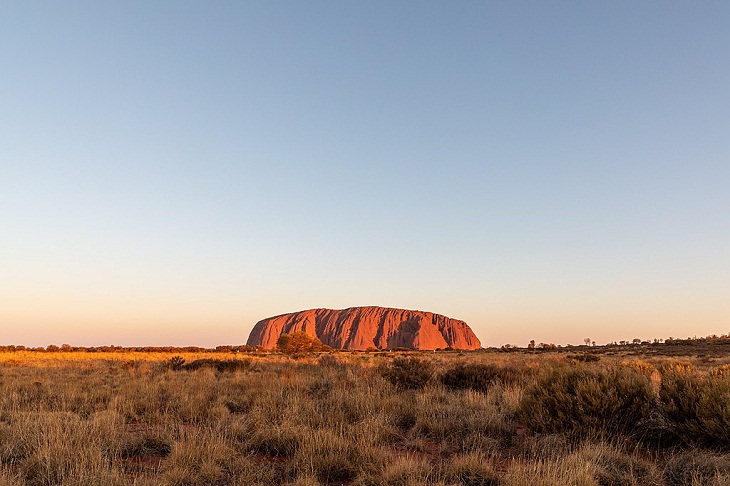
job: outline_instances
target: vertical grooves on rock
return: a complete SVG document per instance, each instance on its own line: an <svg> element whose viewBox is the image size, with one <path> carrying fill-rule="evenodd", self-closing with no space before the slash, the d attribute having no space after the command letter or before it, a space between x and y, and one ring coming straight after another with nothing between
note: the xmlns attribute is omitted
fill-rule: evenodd
<svg viewBox="0 0 730 486"><path fill-rule="evenodd" d="M477 349L481 347L480 341L465 322L437 314L426 312L370 306L368 307L355 307L341 310L323 309L314 309L276 316L258 322L252 330L247 341L247 345L273 348L281 334L302 331L315 335L325 344L334 348L349 349L366 349L371 346L381 349L401 347L417 349L436 349L450 347L457 349Z"/></svg>

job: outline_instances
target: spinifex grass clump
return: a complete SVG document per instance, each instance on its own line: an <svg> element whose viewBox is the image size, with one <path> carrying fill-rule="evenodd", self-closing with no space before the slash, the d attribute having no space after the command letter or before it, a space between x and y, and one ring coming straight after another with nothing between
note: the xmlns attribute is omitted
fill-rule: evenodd
<svg viewBox="0 0 730 486"><path fill-rule="evenodd" d="M489 459L478 454L473 453L456 456L445 468L445 476L449 484L453 484L469 486L496 486L500 484L500 477L491 464Z"/></svg>
<svg viewBox="0 0 730 486"><path fill-rule="evenodd" d="M517 412L518 418L533 431L544 433L568 433L580 436L600 435L631 432L643 420L648 416L655 399L650 380L647 376L630 369L615 367L600 369L592 369L581 367L557 367L548 370L530 387L526 390Z"/></svg>
<svg viewBox="0 0 730 486"><path fill-rule="evenodd" d="M664 414L679 436L688 443L706 445L726 449L730 449L730 376L724 373L712 373L707 376L702 376L691 370L675 370L667 370L662 378L659 394Z"/></svg>
<svg viewBox="0 0 730 486"><path fill-rule="evenodd" d="M697 485L720 486L730 484L730 457L700 450L695 449L685 452L680 452L668 458L665 464L663 475L664 483L669 486Z"/></svg>

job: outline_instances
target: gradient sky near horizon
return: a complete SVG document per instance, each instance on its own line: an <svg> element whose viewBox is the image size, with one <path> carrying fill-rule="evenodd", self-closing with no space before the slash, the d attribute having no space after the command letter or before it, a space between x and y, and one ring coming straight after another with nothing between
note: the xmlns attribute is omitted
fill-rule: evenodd
<svg viewBox="0 0 730 486"><path fill-rule="evenodd" d="M0 344L49 345L215 345L244 343L253 324L264 317L307 308L376 305L428 310L468 321L485 346L539 342L567 343L730 333L730 2L273 1L252 2L133 1L8 2L0 15Z"/></svg>

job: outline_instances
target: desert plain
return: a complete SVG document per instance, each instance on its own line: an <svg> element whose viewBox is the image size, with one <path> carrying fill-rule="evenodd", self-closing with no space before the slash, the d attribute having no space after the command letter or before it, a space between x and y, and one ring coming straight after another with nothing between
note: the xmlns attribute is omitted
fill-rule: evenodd
<svg viewBox="0 0 730 486"><path fill-rule="evenodd" d="M6 347L0 354L0 484L5 485L519 485L721 485L730 484L730 338L715 338L607 346L584 346L422 351L310 352L221 347L216 350L182 348L57 348L29 350Z"/></svg>

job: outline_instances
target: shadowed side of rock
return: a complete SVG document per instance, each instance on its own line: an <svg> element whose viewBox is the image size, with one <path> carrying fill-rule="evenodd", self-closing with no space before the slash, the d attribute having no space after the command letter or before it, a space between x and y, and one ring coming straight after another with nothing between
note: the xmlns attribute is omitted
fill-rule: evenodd
<svg viewBox="0 0 730 486"><path fill-rule="evenodd" d="M261 346L265 348L274 348L279 335L302 331L319 338L323 344L339 349L364 350L370 348L382 349L405 348L430 350L450 347L456 349L479 349L482 344L467 324L463 321L428 312L369 306L367 307L354 307L342 310L324 309L312 309L268 318L258 322L250 333L247 343L250 346Z"/></svg>

